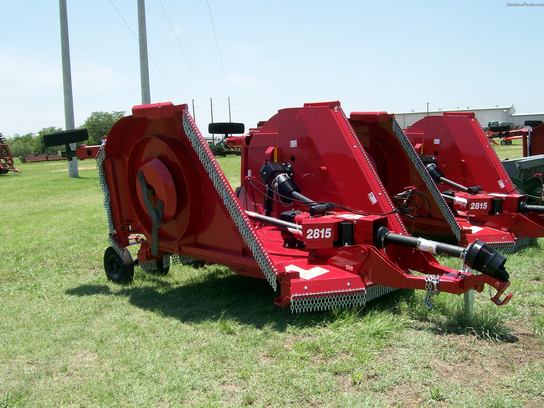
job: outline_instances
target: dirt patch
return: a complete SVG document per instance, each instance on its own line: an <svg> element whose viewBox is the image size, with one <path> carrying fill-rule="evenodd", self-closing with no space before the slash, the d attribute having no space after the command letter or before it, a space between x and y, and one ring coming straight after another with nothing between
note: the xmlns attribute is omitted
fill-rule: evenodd
<svg viewBox="0 0 544 408"><path fill-rule="evenodd" d="M219 388L222 392L224 396L222 400L223 402L227 402L232 404L239 400L243 389L239 384L229 383L220 383Z"/></svg>
<svg viewBox="0 0 544 408"><path fill-rule="evenodd" d="M98 357L97 353L85 350L81 350L74 354L71 358L67 371L70 373L75 373L79 371L84 370L95 364Z"/></svg>
<svg viewBox="0 0 544 408"><path fill-rule="evenodd" d="M512 342L502 342L481 340L472 335L435 335L431 337L416 330L407 332L404 340L387 348L374 359L371 366L379 369L368 368L359 387L387 396L388 404L399 406L419 406L432 399L431 390L435 387L438 395L450 392L466 392L468 398L481 398L493 396L509 396L513 398L527 398L523 403L528 406L543 406L544 393L535 397L525 393L524 384L520 384L519 377L524 369L544 367L544 342L519 323L512 333L518 341ZM345 375L340 382L341 389L346 390L354 386ZM442 400L432 402L439 405L450 405L453 401Z"/></svg>
<svg viewBox="0 0 544 408"><path fill-rule="evenodd" d="M409 384L401 384L396 386L387 392L388 397L392 405L392 406L403 407L414 407L423 405L424 402L420 395L420 391Z"/></svg>

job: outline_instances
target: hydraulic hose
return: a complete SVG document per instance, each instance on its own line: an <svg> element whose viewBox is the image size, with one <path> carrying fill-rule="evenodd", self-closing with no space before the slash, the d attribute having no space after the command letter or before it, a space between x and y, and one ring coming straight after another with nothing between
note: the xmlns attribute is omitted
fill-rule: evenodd
<svg viewBox="0 0 544 408"><path fill-rule="evenodd" d="M272 191L276 191L284 204L289 204L293 201L298 201L308 206L309 213L313 216L322 215L331 210L333 205L326 203L319 203L300 193L300 190L292 179L292 168L288 165L271 162L265 162L260 171L261 177L264 182Z"/></svg>
<svg viewBox="0 0 544 408"><path fill-rule="evenodd" d="M312 200L306 196L297 191L293 191L291 194L292 198L301 202L308 204L309 208L308 208L310 215L315 216L324 214L332 209L332 205L329 203L318 203Z"/></svg>
<svg viewBox="0 0 544 408"><path fill-rule="evenodd" d="M438 166L434 163L430 163L425 166L430 175L433 180L438 183L442 182L458 189L464 192L471 194L476 194L481 190L481 186L474 186L468 187L461 184L455 182L445 177L442 172L438 168Z"/></svg>

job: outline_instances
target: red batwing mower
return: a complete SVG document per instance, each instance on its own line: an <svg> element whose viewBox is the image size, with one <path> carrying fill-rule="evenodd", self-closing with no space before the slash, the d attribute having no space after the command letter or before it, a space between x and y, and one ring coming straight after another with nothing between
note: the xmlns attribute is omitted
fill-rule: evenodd
<svg viewBox="0 0 544 408"><path fill-rule="evenodd" d="M429 116L417 122L406 130L406 134L441 193L457 216L470 220L471 224L483 228L490 228L508 233L514 242L524 242L526 238L535 238L544 236L544 206L528 203L526 195L518 193L517 188L510 178L473 113L445 113L441 116Z"/></svg>
<svg viewBox="0 0 544 408"><path fill-rule="evenodd" d="M492 300L499 305L510 301L511 293L502 297L509 284L504 257L479 240L465 248L410 236L338 103L308 104L301 108L283 109L260 127L250 131L242 146L242 186L233 191L185 105L162 104L134 106L132 114L116 122L97 157L109 226L111 246L104 253L104 266L109 279L116 282L130 282L136 264L159 273L167 273L171 254L226 265L239 274L265 279L277 293L275 303L281 306L290 306L293 311L306 311L364 305L366 301L399 288L427 289L429 298L438 291L460 294L472 289L481 291L486 283L498 290ZM463 267L458 270L439 265L432 253L458 257ZM133 260L127 248L131 245L139 245L137 259ZM481 274L470 273L470 268L480 270Z"/></svg>

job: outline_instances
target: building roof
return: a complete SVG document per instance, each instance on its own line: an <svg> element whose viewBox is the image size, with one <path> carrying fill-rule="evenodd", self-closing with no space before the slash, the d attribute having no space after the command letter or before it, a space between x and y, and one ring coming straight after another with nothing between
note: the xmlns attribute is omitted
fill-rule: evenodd
<svg viewBox="0 0 544 408"><path fill-rule="evenodd" d="M505 110L514 109L515 112L514 104L510 106L501 106L487 107L473 108L469 107L463 108L448 109L434 110L429 110L429 113L457 112L467 112L489 110ZM427 114L427 110L423 111L398 112L393 113L397 115L408 114Z"/></svg>
<svg viewBox="0 0 544 408"><path fill-rule="evenodd" d="M544 115L544 112L535 112L533 113L515 113L511 115L513 116L537 116Z"/></svg>

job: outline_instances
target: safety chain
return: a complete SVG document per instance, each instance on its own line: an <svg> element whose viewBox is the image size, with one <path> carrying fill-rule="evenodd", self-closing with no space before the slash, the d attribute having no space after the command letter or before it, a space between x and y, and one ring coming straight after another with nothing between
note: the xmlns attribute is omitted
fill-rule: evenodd
<svg viewBox="0 0 544 408"><path fill-rule="evenodd" d="M433 302L432 300L434 296L440 293L438 286L440 277L437 275L425 275L425 288L427 292L424 301L424 303L428 310L431 310L433 306Z"/></svg>

